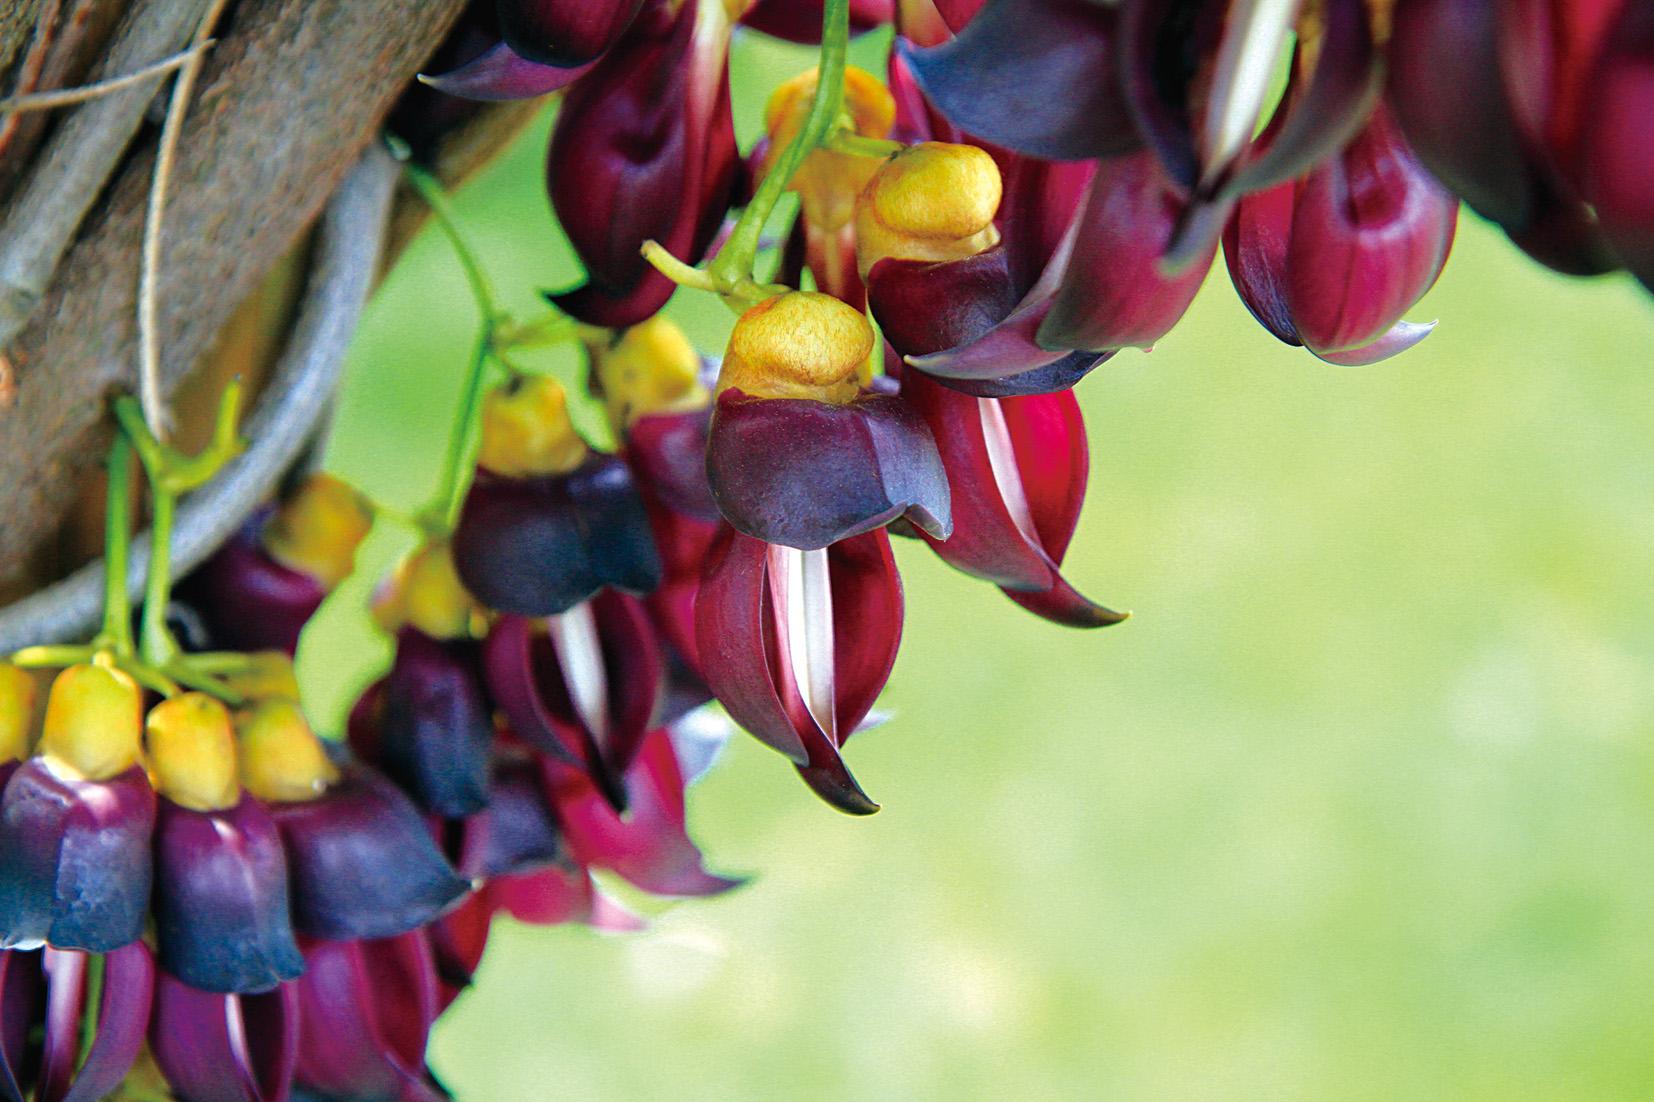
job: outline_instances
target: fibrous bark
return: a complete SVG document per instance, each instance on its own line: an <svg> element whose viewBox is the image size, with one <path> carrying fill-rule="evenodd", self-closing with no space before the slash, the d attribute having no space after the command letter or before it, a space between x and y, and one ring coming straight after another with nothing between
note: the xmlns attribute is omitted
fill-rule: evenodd
<svg viewBox="0 0 1654 1102"><path fill-rule="evenodd" d="M376 129L388 107L458 14L462 0L240 0L220 28L181 138L164 235L159 317L165 384L170 389L186 376L237 307L301 235ZM136 278L144 205L154 159L144 147L130 154L85 224L27 325L5 351L15 368L16 399L0 413L0 551L0 590L24 575L35 551L50 535L80 476L100 455L106 431L103 415L109 393L132 387L136 362Z"/></svg>

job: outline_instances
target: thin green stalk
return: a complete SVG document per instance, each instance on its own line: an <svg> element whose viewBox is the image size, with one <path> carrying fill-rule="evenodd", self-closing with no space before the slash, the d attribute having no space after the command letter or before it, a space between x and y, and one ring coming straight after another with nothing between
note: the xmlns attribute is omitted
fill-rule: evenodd
<svg viewBox="0 0 1654 1102"><path fill-rule="evenodd" d="M112 443L107 465L108 482L105 527L104 581L105 585L104 616L98 643L111 649L121 656L130 657L134 652L131 624L131 609L127 583L131 533L130 498L131 445L123 432L117 432Z"/></svg>
<svg viewBox="0 0 1654 1102"><path fill-rule="evenodd" d="M423 527L447 534L453 529L470 482L474 429L482 401L490 346L490 328L485 323L472 357L461 401L457 409L447 446L438 490L426 507L419 512Z"/></svg>
<svg viewBox="0 0 1654 1102"><path fill-rule="evenodd" d="M503 319L504 314L498 305L498 298L476 254L460 230L448 197L440 182L426 170L412 163L405 165L404 170L410 182L419 193L452 245L483 316L484 324L491 329Z"/></svg>
<svg viewBox="0 0 1654 1102"><path fill-rule="evenodd" d="M824 0L823 27L817 86L809 113L799 133L774 162L725 243L707 269L721 287L733 288L752 281L753 268L764 226L806 156L823 143L838 122L843 106L849 27L848 0Z"/></svg>
<svg viewBox="0 0 1654 1102"><path fill-rule="evenodd" d="M152 478L151 555L147 573L140 633L140 653L146 663L159 669L166 667L177 654L177 647L166 624L166 611L170 599L171 571L170 556L172 531L176 506L176 496Z"/></svg>
<svg viewBox="0 0 1654 1102"><path fill-rule="evenodd" d="M105 958L100 954L91 954L88 959L85 980L85 1000L82 1012L80 1044L76 1064L77 1071L83 1067L91 1052L98 1028L105 977Z"/></svg>

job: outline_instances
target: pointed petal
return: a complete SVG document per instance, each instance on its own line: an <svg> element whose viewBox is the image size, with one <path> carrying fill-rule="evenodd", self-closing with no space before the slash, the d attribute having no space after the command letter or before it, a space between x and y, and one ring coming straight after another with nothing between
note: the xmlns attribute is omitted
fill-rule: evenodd
<svg viewBox="0 0 1654 1102"><path fill-rule="evenodd" d="M151 839L155 818L155 796L142 769L136 766L106 782L68 781L58 778L42 759L33 759L16 768L0 802L0 874L0 946L33 946L47 942L57 948L106 952L130 943L141 936L151 893Z"/></svg>
<svg viewBox="0 0 1654 1102"><path fill-rule="evenodd" d="M1433 284L1447 258L1456 225L1458 201L1422 169L1387 112L1380 109L1360 136L1336 157L1330 159L1297 186L1286 267L1286 299L1297 335L1318 354L1363 347L1382 337Z"/></svg>
<svg viewBox="0 0 1654 1102"><path fill-rule="evenodd" d="M700 896L721 893L743 882L714 875L704 869L700 852L685 831L684 782L670 738L663 727L650 734L637 761L627 773L628 813L622 819L591 784L559 785L557 791L559 816L582 863L614 870L639 888L661 896Z"/></svg>
<svg viewBox="0 0 1654 1102"><path fill-rule="evenodd" d="M1321 359L1332 364L1349 367L1364 366L1376 363L1407 350L1420 342L1433 331L1437 322L1413 323L1405 321L1398 321L1380 337L1367 345L1338 352L1314 353Z"/></svg>
<svg viewBox="0 0 1654 1102"><path fill-rule="evenodd" d="M697 645L709 688L736 722L760 740L801 765L809 762L809 754L776 690L766 643L766 574L767 544L726 527L708 554L706 570L696 601Z"/></svg>
<svg viewBox="0 0 1654 1102"><path fill-rule="evenodd" d="M946 480L929 431L907 406L892 396L867 393L844 407L806 399L752 399L731 388L719 397L714 415L707 458L709 479L722 513L739 530L762 541L811 550L884 525L901 516L941 538L950 528Z"/></svg>
<svg viewBox="0 0 1654 1102"><path fill-rule="evenodd" d="M1163 336L1182 317L1204 277L1216 247L1215 233L1202 258L1173 276L1162 272L1161 259L1184 210L1152 155L1146 152L1102 162L1078 220L1076 241L1056 297L1038 333L1039 344L1049 347L1103 351L1133 346L1147 347Z"/></svg>
<svg viewBox="0 0 1654 1102"><path fill-rule="evenodd" d="M523 615L544 616L565 612L610 585L635 593L649 592L660 583L661 567L642 503L626 463L617 456L595 454L570 474L535 478L504 478L481 470L467 495L453 541L454 563L467 589L491 608Z"/></svg>
<svg viewBox="0 0 1654 1102"><path fill-rule="evenodd" d="M502 36L520 55L549 66L574 67L591 63L617 44L643 6L644 0L497 0L496 8Z"/></svg>
<svg viewBox="0 0 1654 1102"><path fill-rule="evenodd" d="M306 974L295 986L301 1011L301 1030L297 1079L301 1086L330 1098L393 1098L403 1102L436 1102L446 1096L426 1082L424 1055L429 1029L436 1016L438 999L436 974L424 935L417 931L388 941L314 942L306 947Z"/></svg>
<svg viewBox="0 0 1654 1102"><path fill-rule="evenodd" d="M94 1037L64 1102L96 1102L114 1092L134 1064L144 1043L146 1027L150 1020L152 997L156 982L154 959L147 945L139 941L104 955L105 969Z"/></svg>
<svg viewBox="0 0 1654 1102"><path fill-rule="evenodd" d="M559 67L537 63L518 54L506 42L501 42L475 58L443 73L419 75L420 82L446 94L477 101L512 101L539 97L563 89L590 71L595 61L574 67Z"/></svg>
<svg viewBox="0 0 1654 1102"><path fill-rule="evenodd" d="M435 845L419 812L403 793L364 765L348 766L338 782L314 801L270 805L269 810L280 831L290 870L294 927L308 936L338 940L389 937L429 923L466 894L470 886L454 872Z"/></svg>
<svg viewBox="0 0 1654 1102"><path fill-rule="evenodd" d="M486 804L488 757L493 738L493 724L483 687L476 645L466 640L438 641L410 627L398 633L396 659L383 684L378 731L377 757L363 753L426 810L456 819L479 809Z"/></svg>
<svg viewBox="0 0 1654 1102"><path fill-rule="evenodd" d="M158 801L155 843L155 930L161 968L200 991L222 993L257 993L298 976L304 967L290 928L286 859L276 825L257 800L245 795L233 809L196 812L164 798Z"/></svg>
<svg viewBox="0 0 1654 1102"><path fill-rule="evenodd" d="M1296 185L1290 182L1245 196L1235 207L1223 234L1224 258L1237 294L1252 314L1275 338L1294 346L1301 345L1287 301L1287 267Z"/></svg>
<svg viewBox="0 0 1654 1102"><path fill-rule="evenodd" d="M833 604L835 667L835 693L840 745L861 725L890 677L901 639L904 611L903 590L888 537L883 531L874 531L838 542L827 550Z"/></svg>
<svg viewBox="0 0 1654 1102"><path fill-rule="evenodd" d="M38 950L0 949L0 1098L8 1102L26 1102L26 1062L31 1031L44 1012L45 978L41 970L42 952Z"/></svg>
<svg viewBox="0 0 1654 1102"><path fill-rule="evenodd" d="M198 990L163 973L158 976L149 1039L156 1062L178 1098L222 1100L226 1102L278 1102L288 1096L298 1051L299 1003L292 984L261 995L219 994Z"/></svg>
<svg viewBox="0 0 1654 1102"><path fill-rule="evenodd" d="M699 5L717 0L685 0L674 14L665 3L652 4L638 15L631 32L570 90L559 113L548 158L548 190L560 222L587 271L588 283L578 290L552 298L563 310L590 324L617 328L642 321L662 307L676 287L640 257L643 241L653 239L687 263L699 261L727 211L739 174L726 67L727 30L714 18L696 30Z"/></svg>
<svg viewBox="0 0 1654 1102"><path fill-rule="evenodd" d="M1111 8L1079 0L991 0L953 41L923 51L899 40L897 48L929 98L953 121L966 131L1020 153L1059 160L1081 160L1119 154L1138 147L1139 141L1119 95L1115 67L1115 15Z"/></svg>

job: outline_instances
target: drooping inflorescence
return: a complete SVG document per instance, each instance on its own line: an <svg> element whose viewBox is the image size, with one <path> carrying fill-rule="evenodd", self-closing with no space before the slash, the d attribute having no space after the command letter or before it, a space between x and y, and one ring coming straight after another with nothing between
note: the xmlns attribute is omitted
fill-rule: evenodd
<svg viewBox="0 0 1654 1102"><path fill-rule="evenodd" d="M86 645L29 648L0 670L0 1096L62 1100L165 1088L180 1099L437 1099L445 1096L423 1060L428 1030L478 966L493 915L629 930L642 921L599 889L595 870L662 897L708 896L739 883L708 871L686 828L685 794L732 721L778 752L829 805L857 815L878 810L845 759L893 670L905 613L891 537L912 539L1051 623L1093 629L1126 619L1074 589L1061 570L1087 492L1088 442L1073 387L1123 349L1150 347L1176 326L1221 250L1236 293L1269 333L1334 365L1372 364L1425 340L1432 328L1407 317L1447 263L1461 198L1541 262L1577 274L1623 267L1654 288L1654 20L1638 1L1497 0L986 0L479 0L454 40L486 47L428 84L454 95L503 100L565 91L548 153L547 192L586 278L525 323L503 313L432 177L409 169L465 263L484 320L438 485L425 509L400 518L328 474L301 479L174 587L161 538L135 637L124 587L129 504L112 490L105 626ZM331 739L307 710L292 664L307 622L353 570L357 548L379 522L411 526L415 545L379 585L372 611L394 654ZM736 143L728 68L730 36L738 26L820 46L819 65L769 92L762 140L743 156ZM213 449L187 458L152 438L123 399L110 483L123 487L134 448L148 473L156 525L235 451L233 391ZM720 356L703 355L660 310L679 286L719 295L735 314ZM518 365L520 347L578 342L587 364L584 395ZM895 24L884 78L846 65L848 35ZM787 191L799 199L772 281L755 271L766 227ZM449 116L408 100L397 124L439 128ZM577 430L581 402L606 419L612 446Z"/></svg>

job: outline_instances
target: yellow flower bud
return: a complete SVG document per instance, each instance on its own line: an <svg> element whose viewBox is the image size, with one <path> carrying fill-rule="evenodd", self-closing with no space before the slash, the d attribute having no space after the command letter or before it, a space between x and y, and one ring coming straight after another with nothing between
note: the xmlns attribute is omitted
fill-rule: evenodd
<svg viewBox="0 0 1654 1102"><path fill-rule="evenodd" d="M579 466L588 456L588 446L575 430L567 410L567 396L562 384L553 377L516 378L490 392L484 402L478 463L490 471L508 477L529 477L565 473Z"/></svg>
<svg viewBox="0 0 1654 1102"><path fill-rule="evenodd" d="M627 329L617 343L594 354L594 368L611 423L619 434L639 417L651 414L701 408L709 397L699 378L701 363L699 355L678 326L660 314Z"/></svg>
<svg viewBox="0 0 1654 1102"><path fill-rule="evenodd" d="M835 297L817 292L789 292L766 300L746 311L735 324L718 379L718 392L734 387L750 396L768 398L805 398L843 405L854 399L859 391L859 373L873 349L874 332L864 315Z"/></svg>
<svg viewBox="0 0 1654 1102"><path fill-rule="evenodd" d="M56 677L50 689L38 751L55 771L70 778L97 781L110 780L141 760L142 693L135 681L123 671L98 664L69 666Z"/></svg>
<svg viewBox="0 0 1654 1102"><path fill-rule="evenodd" d="M151 783L158 792L180 806L203 811L233 807L240 799L234 736L229 713L222 703L202 693L190 692L164 701L151 710L145 725Z"/></svg>
<svg viewBox="0 0 1654 1102"><path fill-rule="evenodd" d="M858 266L864 278L876 262L887 257L933 262L967 258L995 245L1000 238L993 221L1003 195L1000 171L990 155L976 146L927 141L899 152L884 162L857 199L855 216Z"/></svg>
<svg viewBox="0 0 1654 1102"><path fill-rule="evenodd" d="M811 227L831 235L849 223L854 213L855 199L879 167L879 160L817 148L807 155L788 186L799 194L805 217ZM808 115L818 82L818 70L812 69L776 87L766 106L765 125L770 138L769 158L771 163L800 132ZM846 67L844 105L856 134L881 140L889 134L895 118L895 104L887 88L874 75L855 67Z"/></svg>
<svg viewBox="0 0 1654 1102"><path fill-rule="evenodd" d="M259 701L276 698L298 701L300 696L293 661L286 653L279 651L264 651L246 655L247 662L244 667L226 672L221 677L227 688L245 699Z"/></svg>
<svg viewBox="0 0 1654 1102"><path fill-rule="evenodd" d="M30 753L30 734L33 724L38 686L30 673L9 663L0 663L0 763L25 759Z"/></svg>
<svg viewBox="0 0 1654 1102"><path fill-rule="evenodd" d="M371 506L361 494L344 481L322 472L308 476L295 493L282 502L263 533L264 548L281 564L315 577L329 591L351 573L357 549L368 533L373 521Z"/></svg>
<svg viewBox="0 0 1654 1102"><path fill-rule="evenodd" d="M238 715L240 777L242 785L258 798L275 802L300 802L315 799L338 780L339 773L296 702L272 698Z"/></svg>
<svg viewBox="0 0 1654 1102"><path fill-rule="evenodd" d="M473 618L483 610L465 589L457 574L448 540L439 540L424 544L398 566L395 574L375 597L373 611L376 620L385 631L393 633L408 623L437 640L459 638L470 634Z"/></svg>

